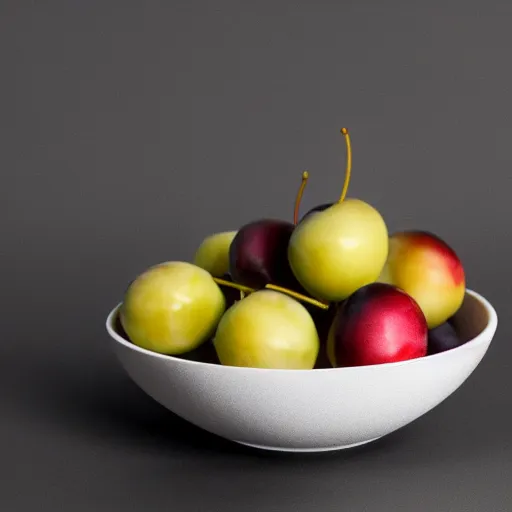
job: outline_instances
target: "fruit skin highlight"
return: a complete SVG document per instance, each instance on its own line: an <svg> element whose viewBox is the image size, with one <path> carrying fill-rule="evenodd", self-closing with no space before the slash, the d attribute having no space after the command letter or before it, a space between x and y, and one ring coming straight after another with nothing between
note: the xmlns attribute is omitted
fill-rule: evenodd
<svg viewBox="0 0 512 512"><path fill-rule="evenodd" d="M425 356L427 352L427 341L428 331L425 317L414 299L401 290L391 285L379 283L373 283L360 289L350 296L338 309L329 333L327 344L328 357L333 367L363 366L404 361Z"/></svg>
<svg viewBox="0 0 512 512"><path fill-rule="evenodd" d="M193 262L196 265L206 270L215 277L221 277L229 272L229 249L232 241L238 231L227 231L225 232L217 233L209 236L204 239L196 251Z"/></svg>
<svg viewBox="0 0 512 512"><path fill-rule="evenodd" d="M225 310L225 299L223 293L206 270L187 262L173 261L162 263L151 267L137 277L130 285L125 294L119 317L123 328L133 344L161 354L178 355L194 350L211 336Z"/></svg>
<svg viewBox="0 0 512 512"><path fill-rule="evenodd" d="M287 257L288 244L295 227L293 223L277 219L261 219L247 224L240 229L231 244L229 253L230 261L229 271L232 277L233 281L257 289L264 288L266 284L274 284L298 291L298 284L291 270Z"/></svg>
<svg viewBox="0 0 512 512"><path fill-rule="evenodd" d="M250 294L227 310L218 325L214 340L214 344L220 363L229 366L275 369L312 369L315 365L319 349L319 337L313 320L305 307L296 300L280 292L265 289Z"/></svg>
<svg viewBox="0 0 512 512"><path fill-rule="evenodd" d="M347 199L321 211L310 215L298 224L290 239L288 250L288 259L295 277L307 292L317 299L329 302L338 302L345 299L359 288L375 281L380 275L388 254L388 233L386 225L380 213L369 204L357 199Z"/></svg>
<svg viewBox="0 0 512 512"><path fill-rule="evenodd" d="M427 320L429 329L439 326L455 314L462 304L466 289L465 274L463 266L455 251L439 237L427 231L410 230L394 233L390 238L388 259L380 277L378 281L395 285L403 290L414 298L422 309Z"/></svg>

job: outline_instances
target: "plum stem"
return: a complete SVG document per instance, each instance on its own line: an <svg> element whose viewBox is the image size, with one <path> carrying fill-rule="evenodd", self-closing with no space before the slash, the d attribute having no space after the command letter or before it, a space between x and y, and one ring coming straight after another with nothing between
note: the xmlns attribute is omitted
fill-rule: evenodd
<svg viewBox="0 0 512 512"><path fill-rule="evenodd" d="M298 221L299 211L300 205L306 184L309 177L309 175L308 171L304 171L302 174L302 179L301 184L296 197L294 213L294 224L297 225Z"/></svg>
<svg viewBox="0 0 512 512"><path fill-rule="evenodd" d="M322 309L328 309L329 305L322 302L285 288L275 285L271 284L267 284L265 288L283 293L296 299L316 306ZM242 285L228 281L219 278L213 277L213 279L217 284L239 290L241 293L241 298L242 300L246 294L250 294L259 290Z"/></svg>
<svg viewBox="0 0 512 512"><path fill-rule="evenodd" d="M347 129L342 127L341 132L345 138L347 149L347 159L345 177L344 185L342 191L341 195L338 201L339 204L344 200L347 192L350 180L351 175L352 159L352 153L351 148L350 137Z"/></svg>
<svg viewBox="0 0 512 512"><path fill-rule="evenodd" d="M309 303L323 309L328 309L329 305L301 294L276 285L271 284L267 284L266 287L268 289L280 292L302 301Z"/></svg>
<svg viewBox="0 0 512 512"><path fill-rule="evenodd" d="M253 291L257 291L249 287L228 281L219 278L213 277L213 279L217 284L238 290L241 292L241 299L243 298L242 294L255 292Z"/></svg>

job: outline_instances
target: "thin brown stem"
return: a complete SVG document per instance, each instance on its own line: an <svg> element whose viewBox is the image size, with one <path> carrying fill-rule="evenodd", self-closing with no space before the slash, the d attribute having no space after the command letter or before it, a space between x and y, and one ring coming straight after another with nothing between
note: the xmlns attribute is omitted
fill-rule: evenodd
<svg viewBox="0 0 512 512"><path fill-rule="evenodd" d="M302 174L302 179L301 184L296 197L294 212L294 224L297 226L299 213L300 205L306 184L309 177L309 175L308 171L304 171Z"/></svg>
<svg viewBox="0 0 512 512"><path fill-rule="evenodd" d="M255 292L256 290L246 286L235 283L222 279L214 277L213 278L213 279L217 284L239 290L241 293L241 298L243 298L242 294L248 293L249 294Z"/></svg>
<svg viewBox="0 0 512 512"><path fill-rule="evenodd" d="M315 299L308 297L304 295L282 287L271 284L267 284L265 288L276 291L281 292L292 297L296 299L316 306L322 309L329 309L329 304L324 303Z"/></svg>
<svg viewBox="0 0 512 512"><path fill-rule="evenodd" d="M337 203L341 203L345 199L351 177L352 157L350 138L347 128L342 128L341 131L345 138L347 149L347 160L345 178L343 189L339 199Z"/></svg>

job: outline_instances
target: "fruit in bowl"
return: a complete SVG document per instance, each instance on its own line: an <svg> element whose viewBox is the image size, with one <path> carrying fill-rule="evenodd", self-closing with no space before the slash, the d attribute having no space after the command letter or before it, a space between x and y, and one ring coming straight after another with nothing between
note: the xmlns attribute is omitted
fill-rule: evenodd
<svg viewBox="0 0 512 512"><path fill-rule="evenodd" d="M163 355L136 346L116 331L115 324L118 306L108 316L106 325L111 345L120 363L135 383L151 397L177 415L209 432L234 442L262 449L298 452L338 450L368 443L392 433L418 419L454 393L472 373L486 354L497 327L497 314L487 299L468 289L463 304L455 316L459 336L464 340L464 345L434 355L392 363L324 369L275 369L229 366Z"/></svg>
<svg viewBox="0 0 512 512"><path fill-rule="evenodd" d="M219 278L213 280L220 285L221 290L224 296L226 303L226 310L230 308L234 303L240 300L244 297L244 293L240 289L233 281L230 274L224 274Z"/></svg>
<svg viewBox="0 0 512 512"><path fill-rule="evenodd" d="M465 274L463 266L457 254L444 240L432 233L417 230L399 232L392 235L389 244L389 253L386 264L383 269L379 281L395 285L402 289L414 298L422 309L426 317L429 329L437 327L454 315L461 305L465 294Z"/></svg>
<svg viewBox="0 0 512 512"><path fill-rule="evenodd" d="M464 267L452 248L435 234L417 230L389 234L382 214L363 200L345 198L351 174L351 151L348 130L342 130L347 146L347 170L340 200L312 208L299 220L300 202L309 174L304 171L292 221L264 218L246 224L237 231L221 231L203 239L191 263L171 261L152 266L131 282L120 305L111 312L106 323L117 356L133 380L152 397L178 415L204 429L237 442L261 448L294 451L318 451L345 448L373 441L419 418L455 391L469 376L486 353L497 326L497 314L484 297L466 288Z"/></svg>
<svg viewBox="0 0 512 512"><path fill-rule="evenodd" d="M237 231L226 231L207 236L201 243L195 253L193 263L198 266L206 270L216 277L222 277L229 272L229 251L232 241L236 235Z"/></svg>
<svg viewBox="0 0 512 512"><path fill-rule="evenodd" d="M333 367L346 366L362 366L397 362L426 356L427 350L428 330L426 320L423 313L414 299L401 290L393 286L380 283L372 283L357 290L338 309L328 335L328 356Z"/></svg>
<svg viewBox="0 0 512 512"><path fill-rule="evenodd" d="M297 280L307 292L317 299L329 302L337 302L345 299L359 288L374 281L379 277L388 255L388 231L382 216L373 206L359 199L345 199L351 172L351 155L350 144L347 130L343 129L349 154L345 183L340 199L330 207L310 214L297 225L290 238L288 249L288 257L291 268Z"/></svg>
<svg viewBox="0 0 512 512"><path fill-rule="evenodd" d="M219 287L208 272L188 262L170 261L153 266L142 273L130 284L125 294L123 304L120 310L120 321L125 332L133 343L143 348L165 354L177 355L193 350L206 341L211 335L225 310L225 298Z"/></svg>
<svg viewBox="0 0 512 512"><path fill-rule="evenodd" d="M317 358L319 349L319 337L313 319L305 307L293 298L275 290L261 290L250 294L227 310L220 321L215 334L214 345L220 362L225 365L259 368L300 369L313 369Z"/></svg>
<svg viewBox="0 0 512 512"><path fill-rule="evenodd" d="M261 288L270 283L294 288L296 280L291 270L287 257L287 250L291 234L295 226L290 222L278 219L261 219L248 223L241 227L231 243L229 253L229 272L235 282L254 288Z"/></svg>
<svg viewBox="0 0 512 512"><path fill-rule="evenodd" d="M462 345L464 341L461 338L454 327L451 322L448 321L428 331L428 355L439 353L456 348Z"/></svg>
<svg viewBox="0 0 512 512"><path fill-rule="evenodd" d="M312 318L315 324L319 339L319 351L316 363L314 369L331 368L332 366L327 355L327 340L329 331L337 310L342 303L330 303L327 309L321 308L317 306L306 303L302 304L305 306Z"/></svg>
<svg viewBox="0 0 512 512"><path fill-rule="evenodd" d="M334 205L336 203L323 203L312 208L302 216L300 222L304 221L307 218L314 213L320 212L324 211Z"/></svg>

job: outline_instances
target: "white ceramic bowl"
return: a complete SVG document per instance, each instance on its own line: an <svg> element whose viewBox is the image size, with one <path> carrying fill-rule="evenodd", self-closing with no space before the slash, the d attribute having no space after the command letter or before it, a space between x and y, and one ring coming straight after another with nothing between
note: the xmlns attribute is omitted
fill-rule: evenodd
<svg viewBox="0 0 512 512"><path fill-rule="evenodd" d="M106 325L114 351L129 376L152 398L182 418L210 432L236 442L263 449L287 451L323 451L347 448L368 443L393 432L422 416L452 394L471 374L485 355L497 328L497 314L489 302L477 293L468 290L463 305L455 317L458 333L467 341L464 345L446 352L404 362L361 367L302 370L272 370L230 367L162 355L139 348L122 337L115 329L118 306L109 314Z"/></svg>

